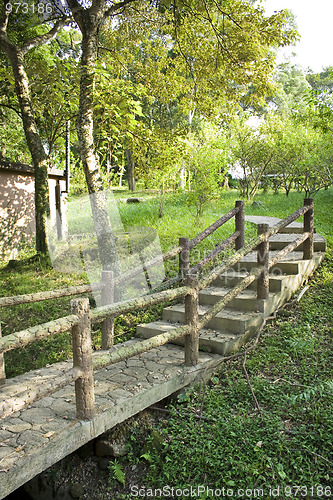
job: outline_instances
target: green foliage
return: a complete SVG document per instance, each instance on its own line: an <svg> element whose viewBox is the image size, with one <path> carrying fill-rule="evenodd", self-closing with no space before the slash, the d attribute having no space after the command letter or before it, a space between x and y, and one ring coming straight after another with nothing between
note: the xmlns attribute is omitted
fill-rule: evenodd
<svg viewBox="0 0 333 500"><path fill-rule="evenodd" d="M289 62L278 65L275 72L275 79L277 87L273 97L272 97L267 101L274 104L279 114L287 116L297 112L304 112L307 106L306 99L306 92L310 87L305 74L301 68L296 65L293 65Z"/></svg>
<svg viewBox="0 0 333 500"><path fill-rule="evenodd" d="M115 460L109 463L110 480L112 481L117 480L120 484L125 485L125 473L124 473L122 465L115 458Z"/></svg>
<svg viewBox="0 0 333 500"><path fill-rule="evenodd" d="M189 184L190 190L187 196L187 200L190 205L195 205L196 209L196 216L201 218L204 208L213 198L218 196L218 192L222 187L227 170L230 157L230 152L226 133L211 124L206 122L202 124L202 128L200 134L197 138L193 135L188 137L187 141L191 150L187 160L189 165Z"/></svg>

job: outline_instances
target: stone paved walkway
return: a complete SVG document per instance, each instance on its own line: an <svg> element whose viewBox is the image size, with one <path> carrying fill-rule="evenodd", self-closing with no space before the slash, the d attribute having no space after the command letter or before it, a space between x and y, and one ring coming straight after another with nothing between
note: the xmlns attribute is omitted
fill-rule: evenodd
<svg viewBox="0 0 333 500"><path fill-rule="evenodd" d="M95 382L96 416L91 422L83 422L75 419L75 406L74 383L6 418L0 421L0 495L1 499L33 477L92 439L133 415L188 385L210 375L221 356L214 354L200 353L200 363L195 367L184 367L184 348L169 344L116 364L94 373ZM9 380L1 392L0 405L8 397L12 396L45 379L51 378L72 366L70 361L53 365ZM134 338L124 344L129 345L141 341Z"/></svg>

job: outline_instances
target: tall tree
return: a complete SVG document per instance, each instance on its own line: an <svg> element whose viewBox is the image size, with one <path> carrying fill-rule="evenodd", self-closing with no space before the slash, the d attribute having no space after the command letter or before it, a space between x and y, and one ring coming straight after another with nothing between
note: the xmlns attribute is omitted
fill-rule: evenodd
<svg viewBox="0 0 333 500"><path fill-rule="evenodd" d="M0 48L6 55L10 62L15 82L15 87L26 140L32 159L35 172L35 200L36 222L36 248L38 252L47 253L46 224L46 219L49 212L48 191L48 164L47 157L37 125L30 90L30 85L26 67L26 56L30 51L43 44L50 43L56 36L59 31L67 22L67 18L63 15L52 23L52 28L48 22L45 26L32 26L28 18L22 7L22 12L18 11L16 15L12 10L11 4L3 0L0 21ZM29 4L16 4L20 6L30 6Z"/></svg>
<svg viewBox="0 0 333 500"><path fill-rule="evenodd" d="M105 0L68 0L68 5L82 35L81 50L81 68L79 110L77 127L82 163L91 199L94 222L98 240L101 260L104 266L114 263L116 256L110 221L107 216L106 201L98 194L103 188L100 168L94 140L94 86L100 34L108 18L112 19L109 25L110 30L117 27L123 18L133 12L142 12L149 6L153 9L157 9L165 20L164 30L177 59L176 66L180 60L184 68L182 92L188 96L187 107L191 110L198 105L209 116L216 100L223 101L225 105L230 101L234 105L247 94L248 85L252 84L254 89L251 95L252 100L260 99L270 87L268 78L273 68L274 56L271 48L289 43L295 36L295 32L287 27L287 14L282 12L266 18L263 8L254 6L252 0L206 0L199 2L192 0L121 0L117 2ZM114 52L117 57L118 40L115 39Z"/></svg>

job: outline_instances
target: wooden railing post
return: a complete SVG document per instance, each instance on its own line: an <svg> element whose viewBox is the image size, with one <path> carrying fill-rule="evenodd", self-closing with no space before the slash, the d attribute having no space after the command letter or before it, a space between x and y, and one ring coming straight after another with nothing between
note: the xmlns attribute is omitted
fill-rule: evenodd
<svg viewBox="0 0 333 500"><path fill-rule="evenodd" d="M304 205L309 207L308 211L304 215L304 219L303 232L309 232L310 234L309 238L306 239L303 244L303 260L309 260L313 258L314 248L314 200L311 198L305 198L304 201Z"/></svg>
<svg viewBox="0 0 333 500"><path fill-rule="evenodd" d="M112 304L114 301L114 281L113 272L109 270L103 270L102 273L102 305L104 306ZM106 350L110 349L113 345L114 339L114 316L110 316L103 321L101 327L101 349Z"/></svg>
<svg viewBox="0 0 333 500"><path fill-rule="evenodd" d="M244 205L244 201L242 200L238 200L240 201L236 201L235 205L236 209L238 207L240 208L235 216L235 231L239 231L239 235L235 241L235 247L236 251L244 247L245 243L245 222Z"/></svg>
<svg viewBox="0 0 333 500"><path fill-rule="evenodd" d="M95 406L94 395L94 385L92 361L91 328L89 302L89 298L80 298L71 300L71 312L80 318L79 323L72 327L73 363L73 367L77 368L81 371L81 375L75 382L76 406L76 415L79 420L91 420L94 415Z"/></svg>
<svg viewBox="0 0 333 500"><path fill-rule="evenodd" d="M184 279L188 273L189 269L190 260L189 257L190 252L189 245L189 238L185 237L181 237L180 239L179 237L179 246L183 248L179 254L179 273L180 279Z"/></svg>
<svg viewBox="0 0 333 500"><path fill-rule="evenodd" d="M4 354L0 354L0 386L4 385L6 382L5 364L4 359ZM0 338L2 337L1 328L1 320L0 323Z"/></svg>
<svg viewBox="0 0 333 500"><path fill-rule="evenodd" d="M263 268L262 274L258 277L257 286L257 298L260 300L266 300L269 295L269 272L268 268L269 256L269 240L268 236L269 226L268 224L258 224L257 228L257 232L258 236L266 232L266 236L263 242L258 245L257 250L257 260L258 266Z"/></svg>
<svg viewBox="0 0 333 500"><path fill-rule="evenodd" d="M194 366L198 364L199 358L199 343L198 320L199 299L198 296L198 278L197 274L188 274L186 280L187 286L192 286L192 292L185 296L185 323L193 327L194 329L193 333L185 335L184 346L185 344L185 366Z"/></svg>

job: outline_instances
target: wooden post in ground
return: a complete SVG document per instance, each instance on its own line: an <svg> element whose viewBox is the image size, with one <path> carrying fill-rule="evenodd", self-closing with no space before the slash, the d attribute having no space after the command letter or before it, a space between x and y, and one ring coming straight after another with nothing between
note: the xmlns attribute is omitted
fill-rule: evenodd
<svg viewBox="0 0 333 500"><path fill-rule="evenodd" d="M91 328L89 302L89 298L79 298L71 301L71 313L77 315L80 319L79 323L72 327L73 363L73 367L77 368L81 371L81 375L75 382L76 406L76 415L79 420L90 420L93 418L95 409L93 371L92 362Z"/></svg>
<svg viewBox="0 0 333 500"><path fill-rule="evenodd" d="M309 260L313 258L314 248L314 200L311 198L305 198L304 201L304 205L309 207L308 211L304 215L304 221L303 232L309 232L310 234L309 238L306 239L303 244L303 260Z"/></svg>
<svg viewBox="0 0 333 500"><path fill-rule="evenodd" d="M190 261L189 256L190 251L189 246L189 238L184 237L180 237L182 238L179 238L179 246L183 248L179 254L179 275L181 280L185 279L186 275L188 274L189 266Z"/></svg>
<svg viewBox="0 0 333 500"><path fill-rule="evenodd" d="M268 268L269 256L269 240L268 236L269 226L268 224L258 224L257 228L257 232L258 236L266 232L266 236L263 242L258 245L257 250L257 259L258 267L262 267L263 270L257 281L257 299L264 301L264 300L268 299L269 293L269 272Z"/></svg>
<svg viewBox="0 0 333 500"><path fill-rule="evenodd" d="M199 358L199 340L198 321L199 303L198 278L197 274L188 274L186 280L187 286L192 286L192 293L185 295L185 322L194 328L193 333L185 335L185 366L194 366L198 364Z"/></svg>
<svg viewBox="0 0 333 500"><path fill-rule="evenodd" d="M235 216L235 231L239 231L239 235L235 241L235 247L236 251L244 247L245 241L245 222L244 205L244 201L242 200L238 200L240 201L236 201L235 205L236 209L238 207L240 208Z"/></svg>
<svg viewBox="0 0 333 500"><path fill-rule="evenodd" d="M0 386L4 385L6 382L5 364L4 359L4 354L0 354ZM1 320L0 323L0 338L2 337L1 328Z"/></svg>
<svg viewBox="0 0 333 500"><path fill-rule="evenodd" d="M112 304L114 301L114 281L113 272L109 270L103 270L102 273L102 282L103 286L102 291L102 305L104 306ZM101 327L101 349L106 350L110 349L113 345L114 339L114 316L110 316L103 321Z"/></svg>

